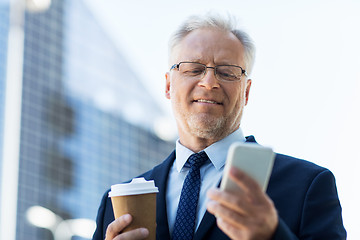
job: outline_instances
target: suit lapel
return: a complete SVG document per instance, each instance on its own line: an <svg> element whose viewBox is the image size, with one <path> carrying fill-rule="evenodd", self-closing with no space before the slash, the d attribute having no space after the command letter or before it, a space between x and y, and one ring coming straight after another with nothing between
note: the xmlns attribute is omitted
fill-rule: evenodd
<svg viewBox="0 0 360 240"><path fill-rule="evenodd" d="M170 169L172 165L175 158L175 151L173 151L167 159L161 164L154 168L151 174L151 179L155 180L155 185L159 188L159 192L157 195L157 208L156 212L157 226L157 239L170 239L167 215L166 199L167 181Z"/></svg>
<svg viewBox="0 0 360 240"><path fill-rule="evenodd" d="M216 222L216 220L215 216L211 214L207 211L206 211L203 218L200 223L199 227L195 233L194 238L194 240L197 240L204 239L205 235L208 233L209 229L213 227Z"/></svg>

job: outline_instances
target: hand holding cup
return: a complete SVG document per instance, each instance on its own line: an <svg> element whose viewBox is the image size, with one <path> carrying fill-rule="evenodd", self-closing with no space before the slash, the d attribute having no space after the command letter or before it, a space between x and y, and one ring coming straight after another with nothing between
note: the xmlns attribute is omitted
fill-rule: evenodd
<svg viewBox="0 0 360 240"><path fill-rule="evenodd" d="M153 180L147 181L143 178L135 178L129 183L112 185L109 194L111 198L114 214L116 220L111 224L109 225L107 233L109 232L116 232L110 228L115 228L118 234L120 230L123 233L136 231L145 234L146 228L149 233L148 237L144 239L155 240L156 238L156 194L158 189L155 185Z"/></svg>
<svg viewBox="0 0 360 240"><path fill-rule="evenodd" d="M118 236L122 238L120 239L127 240L139 240L146 239L149 235L149 230L146 228L140 228L124 232L123 233L123 229L128 226L131 222L133 217L129 214L124 214L126 215L121 216L113 221L108 227L106 232L106 236L105 240L111 240Z"/></svg>

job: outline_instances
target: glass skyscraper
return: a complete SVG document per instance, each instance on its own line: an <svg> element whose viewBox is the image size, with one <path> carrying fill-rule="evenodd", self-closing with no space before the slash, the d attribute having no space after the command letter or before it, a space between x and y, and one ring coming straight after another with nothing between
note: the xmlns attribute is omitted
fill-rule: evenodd
<svg viewBox="0 0 360 240"><path fill-rule="evenodd" d="M9 7L7 3L5 2L1 2L0 0L0 136L4 135L3 134L3 127L4 123L3 119L4 109L4 102L5 80L6 69L7 47L7 42L9 23ZM3 144L3 140L1 136L0 138L0 145L1 147ZM1 172L2 166L2 160L0 157L0 172ZM0 147L0 156L2 155L2 148Z"/></svg>
<svg viewBox="0 0 360 240"><path fill-rule="evenodd" d="M33 206L40 206L50 210L65 220L82 218L95 219L102 194L113 184L127 180L151 168L165 158L173 148L175 144L160 139L152 129L154 122L162 113L124 57L107 36L82 0L53 0L49 9L44 12L36 13L26 12L24 28L25 35L24 52L19 174L16 234L16 240L54 239L54 234L48 229L36 227L27 220L27 212ZM7 140L3 138L3 113L5 81L7 35L9 24L8 16L9 4L2 0L0 7L0 142ZM83 239L75 236L71 239Z"/></svg>

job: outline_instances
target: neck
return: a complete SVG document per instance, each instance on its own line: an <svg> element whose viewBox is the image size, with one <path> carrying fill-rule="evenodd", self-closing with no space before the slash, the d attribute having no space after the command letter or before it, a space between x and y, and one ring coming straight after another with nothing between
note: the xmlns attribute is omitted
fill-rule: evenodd
<svg viewBox="0 0 360 240"><path fill-rule="evenodd" d="M201 138L197 139L187 140L187 141L180 137L180 142L181 144L189 149L194 152L197 153L203 150L214 143L218 141L214 140Z"/></svg>
<svg viewBox="0 0 360 240"><path fill-rule="evenodd" d="M209 146L221 140L232 133L238 129L236 129L231 132L224 134L220 136L210 137L205 137L195 136L189 133L179 132L179 139L181 144L186 147L192 151L196 153L201 151L208 147Z"/></svg>

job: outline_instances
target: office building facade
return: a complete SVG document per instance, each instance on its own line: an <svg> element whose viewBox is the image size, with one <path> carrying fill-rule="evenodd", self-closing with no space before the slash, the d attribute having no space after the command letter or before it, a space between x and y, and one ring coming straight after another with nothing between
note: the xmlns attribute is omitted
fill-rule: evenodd
<svg viewBox="0 0 360 240"><path fill-rule="evenodd" d="M152 129L153 123L162 112L119 50L107 36L83 1L69 1L53 0L49 10L37 13L26 12L24 28L25 37L24 48L23 79L19 172L16 236L16 240L43 239L56 239L54 229L34 226L28 219L28 210L34 206L40 206L50 210L63 220L84 218L94 220L102 194L113 184L127 180L151 168L165 158L173 148L175 144L160 139ZM0 34L0 102L3 103L6 62L6 34ZM6 19L9 4L4 3L0 4L0 18ZM8 32L8 20L0 20L0 33ZM0 105L0 132L2 141L3 110ZM71 239L84 239L74 235Z"/></svg>

